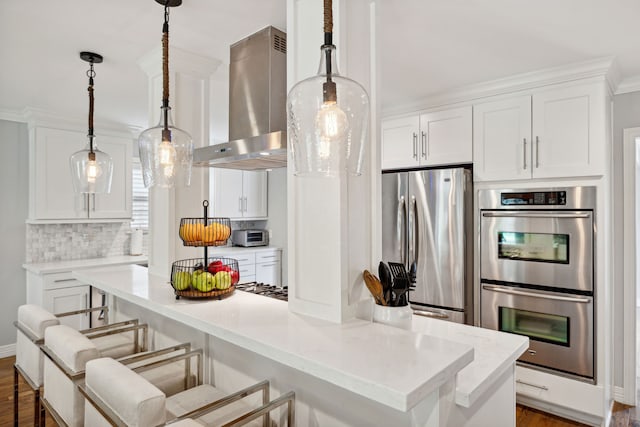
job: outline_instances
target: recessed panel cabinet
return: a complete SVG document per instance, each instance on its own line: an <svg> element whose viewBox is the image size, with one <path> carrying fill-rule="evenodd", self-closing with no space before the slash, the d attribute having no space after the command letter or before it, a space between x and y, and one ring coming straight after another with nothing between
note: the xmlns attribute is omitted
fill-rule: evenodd
<svg viewBox="0 0 640 427"><path fill-rule="evenodd" d="M472 106L463 107L423 113L423 114L386 120L382 121L382 169L399 169L454 164L470 163L472 159Z"/></svg>
<svg viewBox="0 0 640 427"><path fill-rule="evenodd" d="M267 171L248 171L214 168L211 175L211 191L213 203L212 210L213 215L219 217L228 217L234 219L267 218Z"/></svg>
<svg viewBox="0 0 640 427"><path fill-rule="evenodd" d="M132 139L110 136L100 136L96 138L97 146L103 151L110 155L113 161L113 176L110 194L74 194L69 163L70 155L84 148L87 142L86 133L82 132L42 127L33 127L30 131L30 178L29 215L31 220L80 220L103 219L121 219L126 220L131 218L131 177Z"/></svg>
<svg viewBox="0 0 640 427"><path fill-rule="evenodd" d="M608 96L604 83L556 87L527 95L483 103L474 105L473 133L474 141L474 177L476 181L502 180L600 175L604 173L606 162Z"/></svg>

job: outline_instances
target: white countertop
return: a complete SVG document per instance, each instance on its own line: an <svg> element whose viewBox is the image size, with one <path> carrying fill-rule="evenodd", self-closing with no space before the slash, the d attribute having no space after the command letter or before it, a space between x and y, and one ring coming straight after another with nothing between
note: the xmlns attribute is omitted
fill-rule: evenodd
<svg viewBox="0 0 640 427"><path fill-rule="evenodd" d="M286 302L238 291L224 300L176 300L171 285L161 278L149 274L147 269L133 265L73 271L73 277L90 284L118 297L281 363L398 410L406 412L445 383L452 380L456 374L473 360L474 350L470 345L357 319L341 324L290 313Z"/></svg>
<svg viewBox="0 0 640 427"><path fill-rule="evenodd" d="M41 263L26 263L21 266L28 271L38 274L54 273L82 269L107 266L145 263L149 260L146 255L133 256L131 255L124 255L118 256L98 258L71 260L56 261Z"/></svg>
<svg viewBox="0 0 640 427"><path fill-rule="evenodd" d="M455 403L464 407L471 407L499 378L529 346L529 339L524 336L506 333L414 315L412 325L412 331L435 337L445 338L457 342L470 344L474 349L474 360L457 374Z"/></svg>

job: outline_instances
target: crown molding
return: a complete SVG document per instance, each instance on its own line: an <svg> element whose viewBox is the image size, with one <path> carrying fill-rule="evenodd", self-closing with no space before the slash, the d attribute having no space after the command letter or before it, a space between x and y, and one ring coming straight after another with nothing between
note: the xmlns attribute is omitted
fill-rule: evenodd
<svg viewBox="0 0 640 427"><path fill-rule="evenodd" d="M35 127L46 127L67 130L71 129L76 130L87 130L87 125L86 118L57 113L38 108L26 107L20 113L21 118L19 121L27 123L28 127L31 129ZM97 136L104 135L110 135L129 138L136 138L143 129L138 126L103 120L95 118L95 132Z"/></svg>
<svg viewBox="0 0 640 427"><path fill-rule="evenodd" d="M640 74L639 76L635 76L627 78L621 81L617 88L615 92L616 95L628 93L633 92L640 91Z"/></svg>
<svg viewBox="0 0 640 427"><path fill-rule="evenodd" d="M518 74L477 84L469 85L455 89L430 95L409 103L393 107L383 108L383 117L439 107L453 104L468 103L483 98L523 91L566 82L587 79L602 79L606 81L611 92L614 93L617 88L620 78L620 74L614 57L604 57L587 61Z"/></svg>
<svg viewBox="0 0 640 427"><path fill-rule="evenodd" d="M169 51L170 63L170 70L181 73L186 73L198 76L202 78L206 78L215 73L218 68L223 62L219 59L202 56L170 45ZM158 46L138 59L137 63L142 70L146 73L148 77L153 77L162 74L162 47Z"/></svg>
<svg viewBox="0 0 640 427"><path fill-rule="evenodd" d="M0 120L19 122L25 122L25 120L21 111L17 110L4 109L0 109Z"/></svg>

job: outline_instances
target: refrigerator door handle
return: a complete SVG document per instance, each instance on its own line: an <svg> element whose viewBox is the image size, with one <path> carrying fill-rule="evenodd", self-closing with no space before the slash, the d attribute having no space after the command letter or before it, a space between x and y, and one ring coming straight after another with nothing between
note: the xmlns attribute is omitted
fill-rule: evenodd
<svg viewBox="0 0 640 427"><path fill-rule="evenodd" d="M418 238L419 234L418 221L418 211L417 204L415 196L412 196L413 212L414 216L413 239L414 251L414 255L413 259L410 263L416 263L419 256L419 245Z"/></svg>
<svg viewBox="0 0 640 427"><path fill-rule="evenodd" d="M400 196L400 197L397 209L397 214L396 223L398 224L401 231L399 239L401 248L401 258L405 264L407 261L406 233L407 228L406 215L406 202L404 196Z"/></svg>

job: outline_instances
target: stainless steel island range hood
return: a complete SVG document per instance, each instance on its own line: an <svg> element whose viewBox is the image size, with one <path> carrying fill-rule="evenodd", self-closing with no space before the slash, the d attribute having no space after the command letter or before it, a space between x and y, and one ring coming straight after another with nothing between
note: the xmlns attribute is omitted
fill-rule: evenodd
<svg viewBox="0 0 640 427"><path fill-rule="evenodd" d="M258 170L285 167L287 162L286 105L286 34L273 27L268 27L232 45L230 51L229 114L229 142L200 148L194 150L194 165L249 170Z"/></svg>

